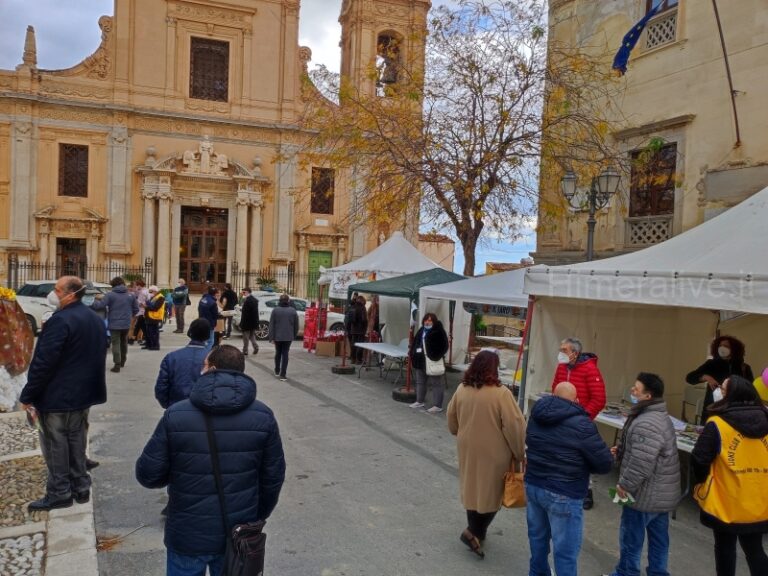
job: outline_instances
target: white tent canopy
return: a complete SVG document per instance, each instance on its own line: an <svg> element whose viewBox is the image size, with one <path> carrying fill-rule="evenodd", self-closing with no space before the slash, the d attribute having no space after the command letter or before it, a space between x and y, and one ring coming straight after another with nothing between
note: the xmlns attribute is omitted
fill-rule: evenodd
<svg viewBox="0 0 768 576"><path fill-rule="evenodd" d="M669 240L634 253L596 261L557 267L539 266L529 269L525 282L525 293L535 295L606 301L676 306L768 314L768 207L768 187L715 218Z"/></svg>
<svg viewBox="0 0 768 576"><path fill-rule="evenodd" d="M347 287L358 282L372 280L380 280L401 275L418 272L440 267L435 263L425 256L405 238L401 232L397 231L387 240L371 252L357 259L343 265L328 269L320 268L321 274L318 283L322 285L330 284L329 296L334 298L347 299Z"/></svg>
<svg viewBox="0 0 768 576"><path fill-rule="evenodd" d="M707 358L709 345L716 332L741 339L746 345L746 360L758 374L768 363L765 339L768 334L768 221L768 187L715 218L665 242L631 254L568 266L530 268L526 274L524 291L536 297L531 330L530 355L526 373L527 395L549 390L554 372L559 341L572 335L582 340L585 350L598 354L609 400L616 401L624 397L639 371L653 372L662 376L667 386L665 397L671 413L680 414L686 374L699 366ZM721 317L720 310L748 313L728 319Z"/></svg>
<svg viewBox="0 0 768 576"><path fill-rule="evenodd" d="M430 298L456 301L458 303L464 302L525 308L528 304L528 297L523 291L525 268L497 274L487 275L444 284L424 287L420 289L420 299Z"/></svg>

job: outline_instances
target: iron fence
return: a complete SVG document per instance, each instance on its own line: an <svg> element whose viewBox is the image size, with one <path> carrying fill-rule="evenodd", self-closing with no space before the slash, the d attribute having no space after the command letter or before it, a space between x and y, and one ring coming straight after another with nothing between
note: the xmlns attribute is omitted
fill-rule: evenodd
<svg viewBox="0 0 768 576"><path fill-rule="evenodd" d="M7 281L8 287L17 290L28 281L53 280L65 275L71 275L78 276L87 281L107 283L113 278L118 276L129 282L138 279L143 279L148 285L153 283L154 272L151 260L147 259L143 265L133 266L116 263L109 263L90 265L84 260L64 262L38 262L22 261L14 254L10 254L8 258L8 268Z"/></svg>
<svg viewBox="0 0 768 576"><path fill-rule="evenodd" d="M290 265L282 267L269 267L254 271L245 270L233 268L230 281L234 290L239 291L247 286L254 290L266 290L280 293L284 292L291 295L311 300L317 299L319 295L318 281L320 276L320 272L297 272L294 265Z"/></svg>

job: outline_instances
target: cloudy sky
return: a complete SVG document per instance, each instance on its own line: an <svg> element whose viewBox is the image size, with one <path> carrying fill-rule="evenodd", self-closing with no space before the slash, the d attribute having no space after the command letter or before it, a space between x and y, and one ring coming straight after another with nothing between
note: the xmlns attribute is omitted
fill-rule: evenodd
<svg viewBox="0 0 768 576"><path fill-rule="evenodd" d="M12 69L21 62L27 24L35 27L38 53L38 67L46 69L70 68L95 51L100 42L99 15L113 15L113 0L0 0L0 69ZM313 54L313 64L323 63L333 70L338 70L340 56L339 51L340 27L337 20L342 0L301 0L299 44L311 47ZM517 262L535 248L535 237L532 231L527 231L525 238L514 245L496 241L478 251L476 272L483 272L485 261ZM457 243L457 260L455 268L459 271L463 269L463 259ZM433 0L433 5L450 3L450 0Z"/></svg>

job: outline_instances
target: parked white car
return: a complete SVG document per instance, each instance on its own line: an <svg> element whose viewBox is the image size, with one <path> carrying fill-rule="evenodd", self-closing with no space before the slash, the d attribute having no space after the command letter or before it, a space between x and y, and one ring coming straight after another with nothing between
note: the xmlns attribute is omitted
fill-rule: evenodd
<svg viewBox="0 0 768 576"><path fill-rule="evenodd" d="M278 305L279 298L279 294L273 293L268 293L264 295L253 293L259 301L259 325L256 332L257 339L263 340L267 338L269 327L269 320L271 315L272 309ZM305 321L305 310L310 307L310 302L304 299L291 297L291 303L298 312L299 324L299 337L303 336ZM327 329L334 331L340 331L344 329L344 316L338 313L328 312ZM233 321L233 326L240 331L241 308L237 305Z"/></svg>
<svg viewBox="0 0 768 576"><path fill-rule="evenodd" d="M44 322L56 309L47 302L47 297L56 284L56 280L39 280L26 282L17 292L17 299L29 322L34 334L38 334ZM87 282L88 286L83 300L84 304L89 305L93 302L96 294L109 292L112 287L108 284Z"/></svg>

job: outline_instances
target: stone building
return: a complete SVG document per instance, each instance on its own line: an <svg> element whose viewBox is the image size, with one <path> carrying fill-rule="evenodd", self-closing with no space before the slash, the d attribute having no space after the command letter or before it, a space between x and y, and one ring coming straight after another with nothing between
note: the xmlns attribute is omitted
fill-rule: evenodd
<svg viewBox="0 0 768 576"><path fill-rule="evenodd" d="M684 0L661 0L661 9L648 23L632 54L626 75L620 79L619 94L615 102L623 118L608 137L629 161L652 141L657 143L642 179L635 164L623 175L618 195L598 216L595 237L595 256L600 258L640 249L678 234L714 216L768 185L768 117L763 96L768 90L768 11L760 0L718 1L720 21L733 84L731 92L713 3ZM584 47L604 59L608 67L625 33L660 0L552 0L549 5L549 41ZM561 264L584 260L586 244L586 214L560 210L555 222L540 222L535 257L536 263ZM542 202L565 206L558 184L564 167L542 164ZM590 182L579 182L579 187L588 188ZM738 131L734 116L734 106L738 117Z"/></svg>
<svg viewBox="0 0 768 576"><path fill-rule="evenodd" d="M299 0L137 0L114 2L114 15L99 18L102 40L94 54L67 70L38 69L33 28L28 29L21 64L13 71L0 71L0 283L7 281L9 255L23 263L51 263L50 273L86 271L101 264L119 270L148 265L158 286L167 286L184 276L195 290L208 281L222 283L239 270L255 274L265 268L309 274L321 267L337 265L361 255L376 245L377 236L363 228L352 231L347 223L351 197L344 175L327 165L311 166L302 161L301 148L306 138L297 125L302 110L301 81L311 57L310 49L298 46ZM403 38L402 50L424 50L411 39L423 36L430 0L344 0L340 20L342 27L342 71L364 83L370 80L353 72L375 63L382 38Z"/></svg>

